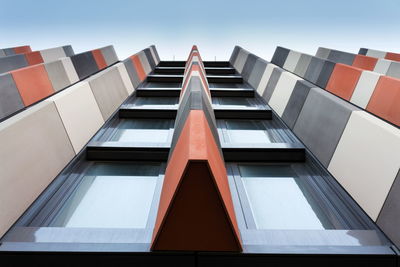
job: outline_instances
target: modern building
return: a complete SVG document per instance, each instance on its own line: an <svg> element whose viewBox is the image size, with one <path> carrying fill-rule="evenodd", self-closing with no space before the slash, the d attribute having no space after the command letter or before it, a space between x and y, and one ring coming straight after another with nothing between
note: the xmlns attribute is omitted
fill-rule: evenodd
<svg viewBox="0 0 400 267"><path fill-rule="evenodd" d="M122 61L118 59L112 46L75 54L70 46L37 51L42 60L21 66L11 64L11 57L24 57L33 50L12 48L1 50L0 67L6 69L0 78L0 266L65 266L89 264L101 266L309 266L399 266L400 226L400 54L362 48L358 55L321 47L314 56L279 47L269 62L236 45L229 61L203 61L197 47L193 46L186 61L161 61L154 45Z"/></svg>

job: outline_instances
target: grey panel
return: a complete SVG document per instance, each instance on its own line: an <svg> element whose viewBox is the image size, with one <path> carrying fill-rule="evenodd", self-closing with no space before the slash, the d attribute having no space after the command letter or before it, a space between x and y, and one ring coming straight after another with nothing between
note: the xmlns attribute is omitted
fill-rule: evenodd
<svg viewBox="0 0 400 267"><path fill-rule="evenodd" d="M64 49L65 54L67 57L71 57L71 56L75 55L75 54L71 45L65 45L67 46L63 46L63 51Z"/></svg>
<svg viewBox="0 0 400 267"><path fill-rule="evenodd" d="M251 54L249 54L244 65L243 69L241 74L244 80L247 81L249 81L248 80L256 62L257 58L255 55Z"/></svg>
<svg viewBox="0 0 400 267"><path fill-rule="evenodd" d="M107 66L109 66L119 61L118 57L117 56L113 46L111 45L112 46L108 46L101 48L102 53L106 62Z"/></svg>
<svg viewBox="0 0 400 267"><path fill-rule="evenodd" d="M335 63L331 61L325 60L322 67L321 71L318 78L315 84L322 88L326 88L326 86L329 80L334 68L336 64Z"/></svg>
<svg viewBox="0 0 400 267"><path fill-rule="evenodd" d="M152 70L154 70L154 69L156 65L156 64L151 53L150 48L146 48L144 51L149 63Z"/></svg>
<svg viewBox="0 0 400 267"><path fill-rule="evenodd" d="M315 85L312 84L304 80L300 80L298 81L297 81L292 93L287 104L282 116L283 121L289 126L292 130L300 113L303 107L305 101L308 95L311 88L315 88Z"/></svg>
<svg viewBox="0 0 400 267"><path fill-rule="evenodd" d="M71 59L72 61L80 80L81 80L95 73L99 70L97 64L91 51L86 52L82 53L72 56Z"/></svg>
<svg viewBox="0 0 400 267"><path fill-rule="evenodd" d="M0 75L0 119L1 119L23 108L24 106L18 90L15 84L11 74L8 73Z"/></svg>
<svg viewBox="0 0 400 267"><path fill-rule="evenodd" d="M323 67L326 60L316 57L312 57L312 58L308 67L303 78L315 84L317 82Z"/></svg>
<svg viewBox="0 0 400 267"><path fill-rule="evenodd" d="M327 48L321 47L319 47L315 55L315 56L320 58L327 59L329 55L329 54L331 51L332 50Z"/></svg>
<svg viewBox="0 0 400 267"><path fill-rule="evenodd" d="M340 63L348 65L352 65L355 58L355 54L353 54L341 51L335 50L331 50L327 59L337 63Z"/></svg>
<svg viewBox="0 0 400 267"><path fill-rule="evenodd" d="M360 48L359 52L357 53L361 55L366 55L368 51L368 49L364 48Z"/></svg>
<svg viewBox="0 0 400 267"><path fill-rule="evenodd" d="M301 77L305 77L304 76L311 61L312 57L311 55L306 54L302 54L298 62L294 71L294 73Z"/></svg>
<svg viewBox="0 0 400 267"><path fill-rule="evenodd" d="M399 171L382 209L377 220L377 224L399 248L400 244L400 233L399 229L400 221L400 171Z"/></svg>
<svg viewBox="0 0 400 267"><path fill-rule="evenodd" d="M258 88L259 84L267 66L268 62L260 58L258 58L255 63L254 67L252 70L248 80L249 84L254 88Z"/></svg>
<svg viewBox="0 0 400 267"><path fill-rule="evenodd" d="M5 51L4 53L3 49L0 49L0 57L6 56L5 55Z"/></svg>
<svg viewBox="0 0 400 267"><path fill-rule="evenodd" d="M275 68L272 72L271 76L267 84L266 88L263 93L262 98L266 100L267 102L268 103L271 97L281 75L284 70L279 68Z"/></svg>
<svg viewBox="0 0 400 267"><path fill-rule="evenodd" d="M235 46L233 51L232 53L229 61L232 66L236 60L237 57L241 48L239 46Z"/></svg>
<svg viewBox="0 0 400 267"><path fill-rule="evenodd" d="M387 70L386 76L392 76L390 77L400 78L400 62L392 62L389 67L388 72Z"/></svg>
<svg viewBox="0 0 400 267"><path fill-rule="evenodd" d="M136 88L137 88L140 83L140 80L137 73L132 61L129 57L127 60L126 58L123 62L125 66L132 83L135 89Z"/></svg>
<svg viewBox="0 0 400 267"><path fill-rule="evenodd" d="M23 54L19 54L17 55L5 56L0 58L0 73L2 73L17 69L28 66L28 63L24 55Z"/></svg>
<svg viewBox="0 0 400 267"><path fill-rule="evenodd" d="M309 93L293 129L294 132L319 160L327 168L342 134L351 114L355 110L359 110L358 108L320 88L312 88Z"/></svg>
<svg viewBox="0 0 400 267"><path fill-rule="evenodd" d="M278 46L276 49L271 61L271 63L272 63L278 66L283 67L290 51L291 50Z"/></svg>
<svg viewBox="0 0 400 267"><path fill-rule="evenodd" d="M68 76L65 70L65 68L61 60L51 62L47 63L44 64L49 78L55 91L58 91L70 85L70 81Z"/></svg>
<svg viewBox="0 0 400 267"><path fill-rule="evenodd" d="M16 54L13 48L7 48L3 49L3 50L6 56L13 55L15 55Z"/></svg>

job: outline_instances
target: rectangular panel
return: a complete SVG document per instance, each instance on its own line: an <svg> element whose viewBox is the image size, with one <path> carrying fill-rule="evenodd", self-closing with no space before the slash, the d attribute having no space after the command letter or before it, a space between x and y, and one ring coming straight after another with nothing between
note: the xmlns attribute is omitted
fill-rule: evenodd
<svg viewBox="0 0 400 267"><path fill-rule="evenodd" d="M24 106L23 102L11 74L7 73L0 75L0 119L1 119L23 108Z"/></svg>
<svg viewBox="0 0 400 267"><path fill-rule="evenodd" d="M40 49L40 53L45 63L46 62L51 62L63 57L65 57L67 56L65 52L63 47L54 47L56 48L52 48L41 50Z"/></svg>
<svg viewBox="0 0 400 267"><path fill-rule="evenodd" d="M289 72L283 72L280 77L275 89L272 94L271 98L269 102L270 107L281 117L282 116L291 95L295 86L297 81L301 79L300 77Z"/></svg>

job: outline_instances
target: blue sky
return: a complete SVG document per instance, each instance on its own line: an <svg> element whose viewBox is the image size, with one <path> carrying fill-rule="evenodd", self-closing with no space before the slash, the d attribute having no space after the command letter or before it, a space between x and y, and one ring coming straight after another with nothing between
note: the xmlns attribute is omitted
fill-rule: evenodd
<svg viewBox="0 0 400 267"><path fill-rule="evenodd" d="M199 1L183 0L146 1L112 0L57 0L0 0L1 5L0 14L0 47L7 47L25 44L30 44L36 50L67 44L71 44L77 53L110 44L113 44L120 58L123 59L150 45L155 44L162 59L186 59L192 44L197 44L204 60L221 60L228 59L233 48L237 44L266 59L270 60L277 44L314 55L319 45L357 53L360 46L396 52L400 52L400 21L398 14L400 7L400 0L384 0L378 1L362 0L338 0L334 1L312 0L283 0L279 1L257 0L203 0Z"/></svg>

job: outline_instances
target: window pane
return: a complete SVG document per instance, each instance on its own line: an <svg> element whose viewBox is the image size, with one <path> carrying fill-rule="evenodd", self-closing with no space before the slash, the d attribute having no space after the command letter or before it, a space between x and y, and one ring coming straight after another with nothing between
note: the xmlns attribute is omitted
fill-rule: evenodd
<svg viewBox="0 0 400 267"><path fill-rule="evenodd" d="M175 97L139 97L135 100L134 104L135 106L152 105L174 105L178 103L178 99Z"/></svg>
<svg viewBox="0 0 400 267"><path fill-rule="evenodd" d="M236 97L231 97L233 98L227 97L222 97L218 99L220 100L219 101L220 105L228 106L241 107L249 107L251 106L247 99L246 98Z"/></svg>
<svg viewBox="0 0 400 267"><path fill-rule="evenodd" d="M329 229L333 228L329 221L320 210L317 204L311 197L305 188L302 180L296 176L289 166L272 166L266 165L262 166L240 165L239 169L242 176L242 180L253 215L256 225L258 229Z"/></svg>
<svg viewBox="0 0 400 267"><path fill-rule="evenodd" d="M245 120L227 120L226 123L229 137L231 142L236 143L266 143L266 142L270 143L271 141L266 130L261 123L257 121Z"/></svg>
<svg viewBox="0 0 400 267"><path fill-rule="evenodd" d="M51 225L57 227L78 227L101 228L145 228L158 178L159 165L153 164L128 164L97 163L86 174L79 185L66 202L58 215Z"/></svg>
<svg viewBox="0 0 400 267"><path fill-rule="evenodd" d="M111 137L111 141L134 142L141 142L162 143L166 142L168 139L170 129L171 121L169 120L140 119L139 119L137 120L123 120L118 126L118 128L114 135Z"/></svg>

